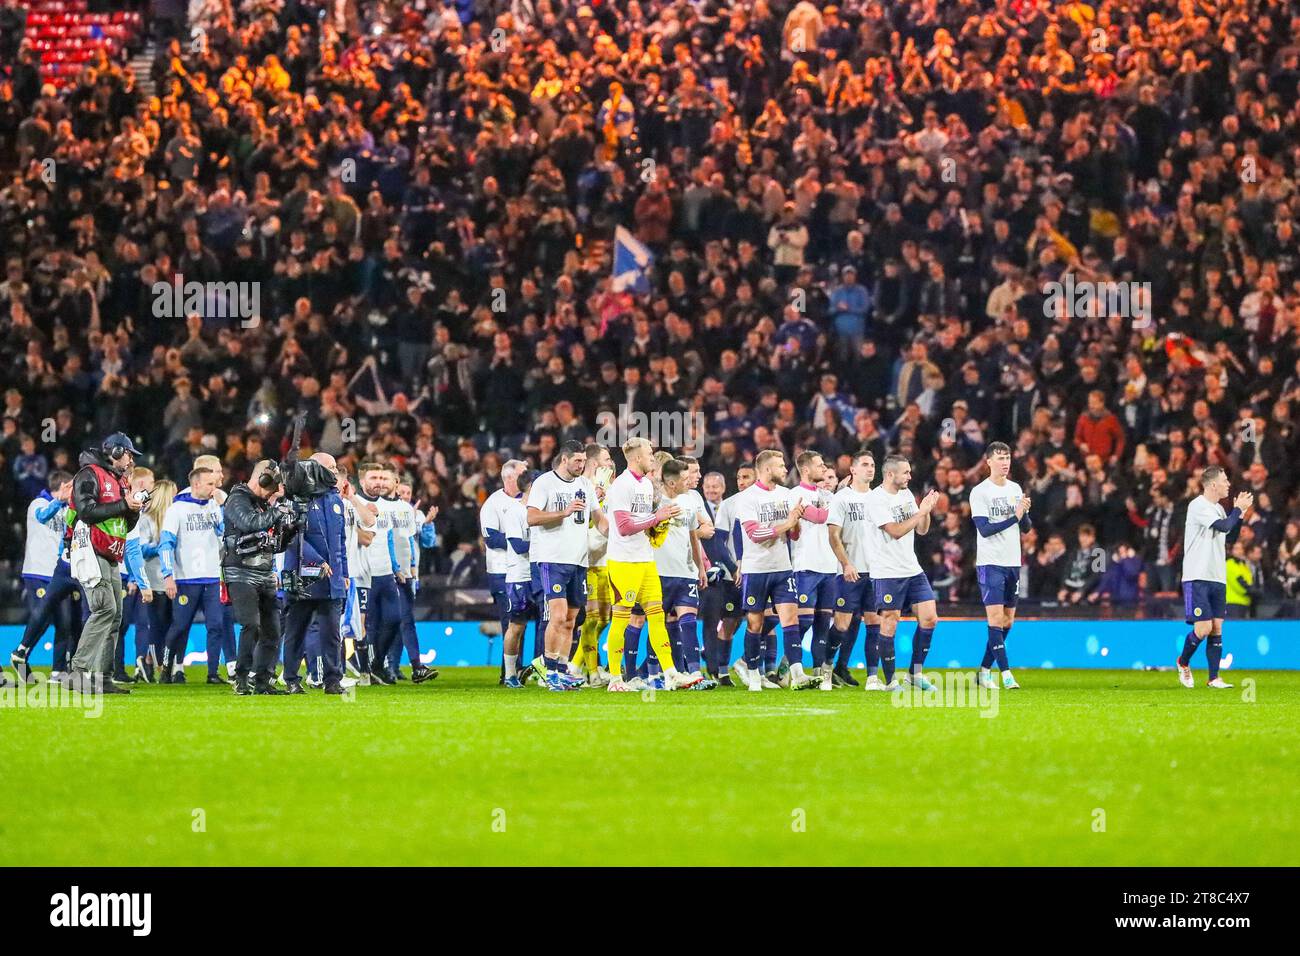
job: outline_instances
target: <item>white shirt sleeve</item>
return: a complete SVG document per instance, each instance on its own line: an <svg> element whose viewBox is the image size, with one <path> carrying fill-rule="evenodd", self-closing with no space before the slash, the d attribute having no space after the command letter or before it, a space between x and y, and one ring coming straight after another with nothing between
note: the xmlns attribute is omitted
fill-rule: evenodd
<svg viewBox="0 0 1300 956"><path fill-rule="evenodd" d="M844 496L837 494L832 497L828 507L827 525L843 526L845 521L844 512Z"/></svg>
<svg viewBox="0 0 1300 956"><path fill-rule="evenodd" d="M479 519L481 537L486 539L488 531L493 530L504 531L503 524L495 506L494 499L490 499L480 510Z"/></svg>
<svg viewBox="0 0 1300 956"><path fill-rule="evenodd" d="M616 512L621 511L632 513L629 490L629 486L626 482L614 481L606 493L604 509L612 522Z"/></svg>
<svg viewBox="0 0 1300 956"><path fill-rule="evenodd" d="M180 509L174 506L168 508L164 516L162 532L170 532L179 539L180 523Z"/></svg>
<svg viewBox="0 0 1300 956"><path fill-rule="evenodd" d="M546 511L549 498L549 494L548 490L545 486L544 478L540 478L531 485L526 502L526 507L531 508L535 508L541 511Z"/></svg>
<svg viewBox="0 0 1300 956"><path fill-rule="evenodd" d="M867 515L872 524L883 530L885 525L894 522L893 513L887 497L882 495L868 497L867 502Z"/></svg>

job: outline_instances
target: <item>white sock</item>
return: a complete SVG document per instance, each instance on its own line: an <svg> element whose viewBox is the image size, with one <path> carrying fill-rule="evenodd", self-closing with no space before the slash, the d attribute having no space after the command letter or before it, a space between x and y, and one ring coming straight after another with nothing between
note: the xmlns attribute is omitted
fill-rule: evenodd
<svg viewBox="0 0 1300 956"><path fill-rule="evenodd" d="M790 676L792 681L802 681L805 677L803 666L799 661L790 665Z"/></svg>
<svg viewBox="0 0 1300 956"><path fill-rule="evenodd" d="M519 655L510 655L508 654L504 656L505 674L507 678L512 677L517 675L518 667Z"/></svg>

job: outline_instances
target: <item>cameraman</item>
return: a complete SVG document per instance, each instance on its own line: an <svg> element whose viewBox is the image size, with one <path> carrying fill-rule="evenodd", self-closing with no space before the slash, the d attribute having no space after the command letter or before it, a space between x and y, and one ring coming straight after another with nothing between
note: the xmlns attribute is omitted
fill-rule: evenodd
<svg viewBox="0 0 1300 956"><path fill-rule="evenodd" d="M67 686L85 692L129 694L129 690L101 677L112 669L112 656L122 614L122 581L119 566L125 555L126 534L136 525L143 501L130 493L127 478L139 453L127 435L117 431L104 439L100 446L83 452L79 460L80 468L74 477L71 506L75 511L75 523L70 524L64 540L68 543L71 573L81 585L89 610L72 663Z"/></svg>
<svg viewBox="0 0 1300 956"><path fill-rule="evenodd" d="M292 504L282 500L283 486L278 466L272 461L262 460L254 468L248 483L235 485L225 501L222 567L234 620L240 627L234 691L238 695L275 695L284 694L272 684L279 650L280 634L273 555L283 550L297 530ZM254 686L249 683L250 671L256 676Z"/></svg>
<svg viewBox="0 0 1300 956"><path fill-rule="evenodd" d="M288 605L285 619L284 680L289 693L305 693L298 675L298 667L303 655L306 632L313 618L317 621L321 645L321 676L326 694L342 694L343 660L340 620L348 587L347 535L344 500L337 489L338 467L332 455L318 453L297 467L302 471L290 477L288 492L295 496L297 506L305 509L305 516L300 519L300 539L296 545L287 549L284 561L284 589ZM295 489L301 484L306 489L301 493Z"/></svg>

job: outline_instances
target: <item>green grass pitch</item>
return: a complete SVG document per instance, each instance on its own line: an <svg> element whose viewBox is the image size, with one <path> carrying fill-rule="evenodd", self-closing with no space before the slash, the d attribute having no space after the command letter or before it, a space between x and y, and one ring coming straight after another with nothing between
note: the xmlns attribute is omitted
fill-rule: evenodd
<svg viewBox="0 0 1300 956"><path fill-rule="evenodd" d="M975 707L896 707L886 694L719 690L643 695L498 689L492 669L448 668L431 685L357 688L354 700L323 697L237 698L192 667L186 687L146 687L107 701L98 720L71 709L0 708L0 863L7 865L712 865L1295 865L1300 863L1300 673L1227 671L1233 691L1183 690L1172 673L1019 670L1023 691L999 694L995 717Z"/></svg>

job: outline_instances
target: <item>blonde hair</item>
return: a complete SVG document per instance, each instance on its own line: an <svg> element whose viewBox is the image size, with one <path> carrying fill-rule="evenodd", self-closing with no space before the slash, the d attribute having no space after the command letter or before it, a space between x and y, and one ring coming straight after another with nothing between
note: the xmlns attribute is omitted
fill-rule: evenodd
<svg viewBox="0 0 1300 956"><path fill-rule="evenodd" d="M178 491L177 485L169 479L163 479L156 482L150 498L144 509L145 514L149 517L152 528L150 543L157 544L160 539L165 513L172 503Z"/></svg>
<svg viewBox="0 0 1300 956"><path fill-rule="evenodd" d="M207 469L214 471L222 471L222 462L218 456L210 454L206 454L195 457L192 470Z"/></svg>
<svg viewBox="0 0 1300 956"><path fill-rule="evenodd" d="M623 444L622 449L625 457L637 450L643 448L653 448L652 444L645 437L631 437Z"/></svg>

